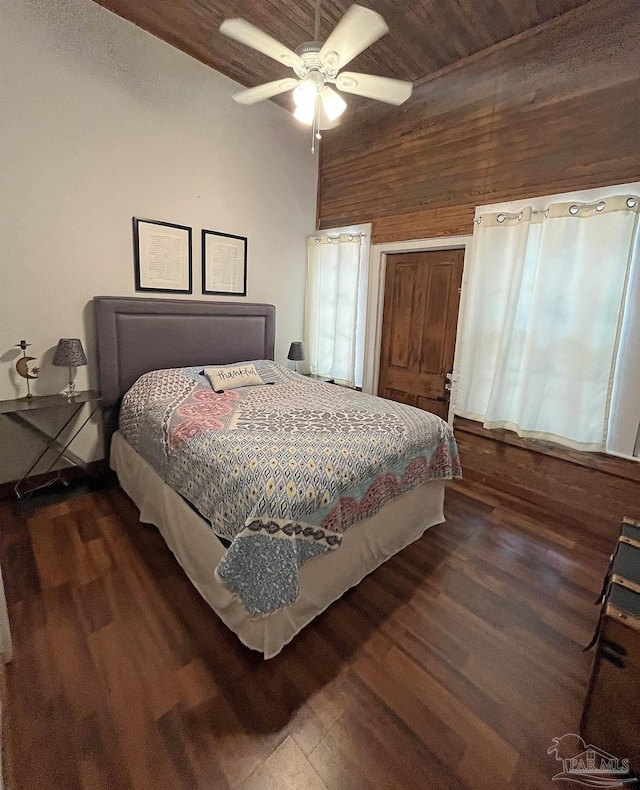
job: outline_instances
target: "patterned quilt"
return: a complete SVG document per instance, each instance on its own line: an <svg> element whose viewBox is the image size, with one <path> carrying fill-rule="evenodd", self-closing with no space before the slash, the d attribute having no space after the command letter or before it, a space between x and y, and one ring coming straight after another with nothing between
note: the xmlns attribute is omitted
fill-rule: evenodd
<svg viewBox="0 0 640 790"><path fill-rule="evenodd" d="M167 483L191 503L210 522L216 534L232 543L214 572L238 596L251 616L265 616L294 602L298 594L298 569L305 561L339 548L346 528L376 513L385 503L431 478L452 479L461 475L456 444L450 426L436 416L415 408L307 378L271 362L258 360L254 363L265 384L216 394L199 368L167 369L144 374L125 395L120 414L120 428L125 438Z"/></svg>

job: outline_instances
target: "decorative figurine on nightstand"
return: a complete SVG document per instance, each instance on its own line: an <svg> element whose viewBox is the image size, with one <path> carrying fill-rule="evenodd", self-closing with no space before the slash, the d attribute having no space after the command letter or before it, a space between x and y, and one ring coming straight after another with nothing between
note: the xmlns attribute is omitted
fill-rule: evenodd
<svg viewBox="0 0 640 790"><path fill-rule="evenodd" d="M31 356L27 356L26 349L32 344L28 344L26 340L22 340L16 346L22 349L24 355L18 359L15 366L18 374L26 380L27 386L27 393L26 398L30 398L33 397L30 388L30 380L38 378L37 374L41 371L39 367L34 367L29 371L28 363L36 358Z"/></svg>
<svg viewBox="0 0 640 790"><path fill-rule="evenodd" d="M88 363L80 339L74 338L60 338L52 363L55 366L65 366L69 368L69 379L68 390L64 392L70 400L75 396L75 386L72 376L72 367L84 366Z"/></svg>

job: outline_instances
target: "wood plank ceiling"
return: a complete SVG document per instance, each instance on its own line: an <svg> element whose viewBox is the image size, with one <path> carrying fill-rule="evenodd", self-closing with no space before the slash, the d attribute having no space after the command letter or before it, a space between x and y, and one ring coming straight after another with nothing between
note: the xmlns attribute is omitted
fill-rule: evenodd
<svg viewBox="0 0 640 790"><path fill-rule="evenodd" d="M351 63L349 69L413 81L584 4L590 0L407 0L359 0L363 4L383 14L391 31ZM293 49L300 44L313 38L315 0L94 0L100 4L245 86L252 86L284 76L288 70L271 59L221 35L218 30L223 19L242 16ZM320 39L325 39L351 4L351 0L323 0Z"/></svg>
<svg viewBox="0 0 640 790"><path fill-rule="evenodd" d="M323 137L319 192L319 228L333 228L364 222L372 222L374 243L471 234L475 206L635 181L640 177L640 117L635 109L640 105L640 3L636 0L594 0L526 34L518 36L416 83L412 99L398 109L375 102L349 111L346 122Z"/></svg>

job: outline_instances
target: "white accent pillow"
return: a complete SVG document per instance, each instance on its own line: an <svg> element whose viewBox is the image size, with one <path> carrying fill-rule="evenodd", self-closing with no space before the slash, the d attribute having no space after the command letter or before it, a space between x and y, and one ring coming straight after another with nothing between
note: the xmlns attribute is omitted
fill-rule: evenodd
<svg viewBox="0 0 640 790"><path fill-rule="evenodd" d="M244 364L235 366L215 367L205 368L204 372L213 387L214 391L219 392L246 386L262 385L264 383L257 371L254 364Z"/></svg>

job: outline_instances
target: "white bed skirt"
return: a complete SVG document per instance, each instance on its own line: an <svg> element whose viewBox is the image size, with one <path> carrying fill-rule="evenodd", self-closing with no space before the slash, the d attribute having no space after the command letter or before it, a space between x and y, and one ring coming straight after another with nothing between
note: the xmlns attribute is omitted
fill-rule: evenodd
<svg viewBox="0 0 640 790"><path fill-rule="evenodd" d="M259 619L250 617L238 599L216 576L214 571L225 551L209 524L184 501L126 441L118 430L112 439L110 461L122 487L140 510L140 521L155 525L191 581L202 596L224 622L247 647L263 653L265 658L274 657L310 621L382 563L422 535L426 529L443 521L444 480L429 481L394 499L373 516L354 525L347 530L339 549L309 561L299 569L300 592L297 601L284 609Z"/></svg>

